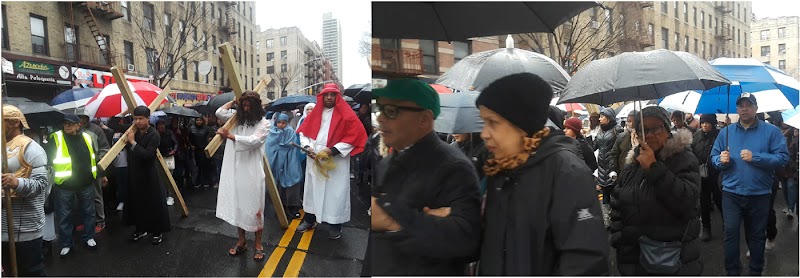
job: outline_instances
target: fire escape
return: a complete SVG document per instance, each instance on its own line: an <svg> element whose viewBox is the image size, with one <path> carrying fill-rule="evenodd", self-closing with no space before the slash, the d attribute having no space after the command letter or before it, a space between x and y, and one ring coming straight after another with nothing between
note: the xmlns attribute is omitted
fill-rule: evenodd
<svg viewBox="0 0 800 278"><path fill-rule="evenodd" d="M620 41L619 46L621 52L640 51L644 50L645 48L655 46L654 37L643 19L645 16L644 12L652 12L653 2L649 1L643 1L641 2L617 2L616 7L620 8L625 21L623 24L624 34Z"/></svg>
<svg viewBox="0 0 800 278"><path fill-rule="evenodd" d="M68 57L68 60L79 61L89 64L105 66L110 66L119 62L114 59L117 55L112 51L110 43L107 40L108 34L101 28L99 20L110 21L124 17L121 11L121 7L119 2L94 1L70 2L69 5L70 15L74 15L74 7L77 6L80 10L87 25L99 49L99 57L92 58L92 53L97 53L87 46L78 46L79 48L75 49L75 45L72 46L74 51L72 57ZM79 49L85 49L82 57L78 55L81 51L75 51ZM72 25L75 26L73 17Z"/></svg>
<svg viewBox="0 0 800 278"><path fill-rule="evenodd" d="M715 29L716 36L718 43L722 48L721 57L731 57L731 52L730 45L733 40L731 29L732 3L727 1L715 1L714 4L717 11L723 14L720 24L722 28L721 30Z"/></svg>

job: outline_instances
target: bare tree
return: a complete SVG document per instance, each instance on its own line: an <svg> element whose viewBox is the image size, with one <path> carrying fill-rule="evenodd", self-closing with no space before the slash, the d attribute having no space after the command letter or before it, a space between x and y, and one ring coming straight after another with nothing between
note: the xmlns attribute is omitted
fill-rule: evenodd
<svg viewBox="0 0 800 278"><path fill-rule="evenodd" d="M621 42L631 30L628 21L625 17L629 14L622 3L611 7L597 7L582 13L560 26L553 33L525 33L517 35L518 44L520 48L528 48L532 51L547 55L557 62L572 76L580 67L595 59L612 56L620 51Z"/></svg>
<svg viewBox="0 0 800 278"><path fill-rule="evenodd" d="M363 57L369 57L371 54L371 31L367 31L362 34L362 37L359 41L359 54ZM371 20L369 23L370 27L371 25Z"/></svg>
<svg viewBox="0 0 800 278"><path fill-rule="evenodd" d="M275 70L275 72L270 75L273 81L271 81L269 86L278 90L275 91L278 92L278 97L283 97L288 95L287 89L293 81L298 80L302 78L303 67L302 64L292 63L287 64L281 64L279 69Z"/></svg>
<svg viewBox="0 0 800 278"><path fill-rule="evenodd" d="M132 20L136 26L138 41L134 43L146 53L149 65L147 71L151 73L159 86L164 87L172 81L176 73L181 72L195 62L206 60L215 50L215 42L209 37L213 34L221 35L220 28L228 29L224 23L224 15L221 20L208 5L201 2L164 2L162 11L156 11L152 5L143 2L146 16L133 17ZM152 19L145 17L152 15ZM151 9L153 14L148 14ZM188 75L186 79L191 79Z"/></svg>

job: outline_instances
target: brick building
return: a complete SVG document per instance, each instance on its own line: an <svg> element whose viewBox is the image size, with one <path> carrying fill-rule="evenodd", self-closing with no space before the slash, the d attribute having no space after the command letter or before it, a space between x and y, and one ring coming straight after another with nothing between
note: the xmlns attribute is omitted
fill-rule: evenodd
<svg viewBox="0 0 800 278"><path fill-rule="evenodd" d="M752 56L762 62L784 71L795 79L800 80L800 17L796 16L787 16L789 17L767 18L759 19L752 22L751 29L751 37L753 38L752 49Z"/></svg>

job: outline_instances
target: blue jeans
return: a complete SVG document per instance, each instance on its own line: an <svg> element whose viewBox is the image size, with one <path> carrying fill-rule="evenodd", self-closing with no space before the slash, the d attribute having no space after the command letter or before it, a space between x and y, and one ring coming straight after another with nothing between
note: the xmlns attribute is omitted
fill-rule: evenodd
<svg viewBox="0 0 800 278"><path fill-rule="evenodd" d="M123 203L126 201L127 195L128 173L128 167L116 167L114 171L115 171L117 186L117 196L118 202Z"/></svg>
<svg viewBox="0 0 800 278"><path fill-rule="evenodd" d="M743 220L744 223L746 241L750 254L750 274L761 274L764 266L764 256L766 236L766 230L771 194L752 196L745 196L723 191L722 200L722 209L726 215L723 219L724 225L724 257L726 273L730 276L741 276L742 266L740 259L740 228Z"/></svg>
<svg viewBox="0 0 800 278"><path fill-rule="evenodd" d="M90 184L86 187L78 192L57 188L53 188L56 213L59 223L58 228L59 240L61 248L72 247L72 233L73 229L72 216L72 212L74 196L77 196L81 213L81 218L85 227L82 241L85 242L93 238L95 231L95 208L94 204L95 190Z"/></svg>
<svg viewBox="0 0 800 278"><path fill-rule="evenodd" d="M785 199L787 206L790 211L797 212L798 207L798 182L794 178L790 177L783 181L783 191Z"/></svg>

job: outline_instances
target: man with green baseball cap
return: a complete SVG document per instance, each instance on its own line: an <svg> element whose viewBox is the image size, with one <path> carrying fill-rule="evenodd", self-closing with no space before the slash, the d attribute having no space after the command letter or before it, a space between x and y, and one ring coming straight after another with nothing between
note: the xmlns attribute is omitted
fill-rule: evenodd
<svg viewBox="0 0 800 278"><path fill-rule="evenodd" d="M382 183L372 188L371 239L372 275L381 276L434 275L453 276L464 275L467 263L476 258L479 251L481 225L478 178L475 168L463 153L439 139L433 129L434 122L440 111L438 95L432 87L422 81L410 79L390 80L386 88L373 90L380 113L377 119L383 142L392 149L391 154L380 162L376 179Z"/></svg>

